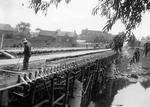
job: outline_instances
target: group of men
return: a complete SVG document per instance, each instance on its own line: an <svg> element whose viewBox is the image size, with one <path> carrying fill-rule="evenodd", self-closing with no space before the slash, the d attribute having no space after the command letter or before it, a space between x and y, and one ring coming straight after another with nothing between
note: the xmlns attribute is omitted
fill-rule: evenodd
<svg viewBox="0 0 150 107"><path fill-rule="evenodd" d="M130 65L134 63L135 63L139 62L140 58L140 52L139 48L136 48L134 52L133 56L130 61Z"/></svg>

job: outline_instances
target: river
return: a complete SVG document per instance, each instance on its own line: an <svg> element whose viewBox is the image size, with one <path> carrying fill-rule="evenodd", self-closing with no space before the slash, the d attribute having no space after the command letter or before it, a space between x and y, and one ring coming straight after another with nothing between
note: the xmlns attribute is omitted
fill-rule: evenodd
<svg viewBox="0 0 150 107"><path fill-rule="evenodd" d="M112 80L114 79L109 79L106 84L105 88L102 93L99 93L99 94L94 102L95 102L94 104L90 104L90 106L88 107L150 107L150 100L149 102L150 96L150 81L146 81L141 83L140 82L134 83L132 83L127 80L122 79L118 79ZM92 105L94 106L91 106Z"/></svg>

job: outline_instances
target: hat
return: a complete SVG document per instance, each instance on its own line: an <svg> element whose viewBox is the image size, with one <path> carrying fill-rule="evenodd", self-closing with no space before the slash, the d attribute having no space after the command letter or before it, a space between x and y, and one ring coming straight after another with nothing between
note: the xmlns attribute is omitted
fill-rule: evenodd
<svg viewBox="0 0 150 107"><path fill-rule="evenodd" d="M27 42L26 37L23 41L23 43L27 43L28 41Z"/></svg>

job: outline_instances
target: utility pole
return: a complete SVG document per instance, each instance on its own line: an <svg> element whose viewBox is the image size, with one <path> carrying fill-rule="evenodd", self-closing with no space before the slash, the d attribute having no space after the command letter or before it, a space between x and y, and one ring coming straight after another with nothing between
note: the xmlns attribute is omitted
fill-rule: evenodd
<svg viewBox="0 0 150 107"><path fill-rule="evenodd" d="M4 33L2 33L1 44L0 49L2 49L3 45Z"/></svg>

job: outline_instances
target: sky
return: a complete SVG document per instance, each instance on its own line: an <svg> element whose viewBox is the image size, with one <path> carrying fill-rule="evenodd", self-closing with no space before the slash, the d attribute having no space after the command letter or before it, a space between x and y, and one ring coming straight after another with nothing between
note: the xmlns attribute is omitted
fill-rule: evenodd
<svg viewBox="0 0 150 107"><path fill-rule="evenodd" d="M57 8L53 5L52 4L48 10L47 16L46 16L41 12L40 12L37 14L35 14L33 10L28 8L27 6L28 6L27 0L0 0L0 23L4 23L9 24L13 27L15 27L18 23L22 21L25 22L29 22L31 25L31 29L39 28L47 30L55 30L60 29L64 31L72 31L76 30L78 34L80 33L82 29L99 30L100 32L105 25L107 20L105 17L101 17L99 14L95 16L92 15L92 9L97 5L98 1L99 0L70 0L72 1L68 4L66 4L63 2L60 3ZM149 27L150 23L149 18L150 20L150 14L148 13L147 13L143 16L143 20L139 27L134 31L135 35L139 40L142 36L146 36L150 35L150 32ZM125 29L122 23L118 21L113 27L109 33L116 34L125 30ZM24 5L24 6L22 5L23 3Z"/></svg>

